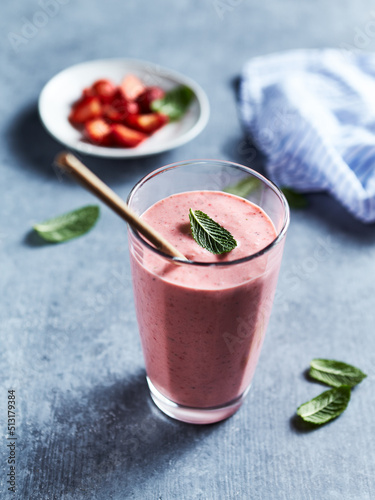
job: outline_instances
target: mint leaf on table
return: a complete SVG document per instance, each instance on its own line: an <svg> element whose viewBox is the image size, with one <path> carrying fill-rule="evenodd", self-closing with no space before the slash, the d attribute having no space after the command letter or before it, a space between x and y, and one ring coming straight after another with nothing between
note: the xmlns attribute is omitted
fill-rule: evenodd
<svg viewBox="0 0 375 500"><path fill-rule="evenodd" d="M195 94L188 86L180 85L171 90L167 92L163 98L154 100L151 104L151 108L153 111L161 113L169 117L170 121L174 121L179 119L185 114L191 103L193 99Z"/></svg>
<svg viewBox="0 0 375 500"><path fill-rule="evenodd" d="M351 365L339 361L323 359L313 359L310 364L309 376L318 381L334 387L338 387L342 385L346 385L352 387L360 383L363 379L367 377L361 370Z"/></svg>
<svg viewBox="0 0 375 500"><path fill-rule="evenodd" d="M305 208L308 204L306 197L302 194L297 192L290 188L286 187L282 187L280 188L288 202L290 208L299 209Z"/></svg>
<svg viewBox="0 0 375 500"><path fill-rule="evenodd" d="M259 179L255 177L248 176L243 179L236 183L237 184L230 185L223 189L223 191L240 197L247 198L248 195L258 187L260 183Z"/></svg>
<svg viewBox="0 0 375 500"><path fill-rule="evenodd" d="M339 416L346 408L349 402L351 394L351 390L349 386L343 385L337 388L334 388L324 392L318 396L298 407L297 414L305 421L317 425L322 425Z"/></svg>
<svg viewBox="0 0 375 500"><path fill-rule="evenodd" d="M214 254L220 254L228 252L234 249L238 244L228 230L225 229L203 212L199 210L195 210L189 209L189 216L191 229L194 240L202 247Z"/></svg>
<svg viewBox="0 0 375 500"><path fill-rule="evenodd" d="M50 242L57 243L66 241L81 236L90 230L95 224L99 216L99 207L95 205L89 205L67 213L66 213L33 226L34 230L44 239Z"/></svg>

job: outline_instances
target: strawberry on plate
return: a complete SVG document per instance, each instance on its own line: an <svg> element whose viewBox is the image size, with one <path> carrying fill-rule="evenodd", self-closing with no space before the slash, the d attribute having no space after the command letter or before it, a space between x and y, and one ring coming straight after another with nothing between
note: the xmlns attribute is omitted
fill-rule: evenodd
<svg viewBox="0 0 375 500"><path fill-rule="evenodd" d="M124 122L130 114L136 114L140 111L137 102L127 100L123 95L121 91L117 90L114 95L110 104L106 105L103 110L103 114L105 118L112 122Z"/></svg>
<svg viewBox="0 0 375 500"><path fill-rule="evenodd" d="M73 106L69 118L70 122L74 125L82 125L87 121L97 117L101 116L102 110L101 102L97 96L87 96L82 98L77 102Z"/></svg>
<svg viewBox="0 0 375 500"><path fill-rule="evenodd" d="M141 114L129 115L127 118L126 123L131 127L147 134L151 134L166 124L170 120L167 116L160 113L149 113L145 114Z"/></svg>
<svg viewBox="0 0 375 500"><path fill-rule="evenodd" d="M131 101L136 99L146 88L142 81L139 78L132 74L128 74L122 81L120 85L120 88L123 94L126 99Z"/></svg>
<svg viewBox="0 0 375 500"><path fill-rule="evenodd" d="M107 103L111 102L113 98L117 88L117 86L113 84L110 80L106 79L100 79L95 82L91 87L91 91L92 91L94 95L98 96L102 103Z"/></svg>
<svg viewBox="0 0 375 500"><path fill-rule="evenodd" d="M91 85L90 87L83 88L82 94L80 100L81 100L86 97L92 97L96 95L95 91L93 89Z"/></svg>
<svg viewBox="0 0 375 500"><path fill-rule="evenodd" d="M150 86L145 89L141 94L139 94L136 100L139 106L141 113L151 113L151 104L153 100L162 99L165 95L165 91L159 87L155 86Z"/></svg>
<svg viewBox="0 0 375 500"><path fill-rule="evenodd" d="M84 133L85 137L93 143L98 145L105 146L110 146L112 142L112 130L110 125L106 121L101 118L95 118L97 119L90 120L85 123L84 129Z"/></svg>
<svg viewBox="0 0 375 500"><path fill-rule="evenodd" d="M135 147L148 137L147 134L141 132L128 127L122 124L116 124L111 124L111 131L112 139L115 145L122 147Z"/></svg>
<svg viewBox="0 0 375 500"><path fill-rule="evenodd" d="M111 123L122 122L127 116L127 114L125 114L121 111L119 110L111 104L110 104L103 106L103 116L107 121Z"/></svg>

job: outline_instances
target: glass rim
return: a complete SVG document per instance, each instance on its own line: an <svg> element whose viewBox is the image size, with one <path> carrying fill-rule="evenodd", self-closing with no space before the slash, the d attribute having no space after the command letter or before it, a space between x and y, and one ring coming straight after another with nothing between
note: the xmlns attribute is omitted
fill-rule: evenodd
<svg viewBox="0 0 375 500"><path fill-rule="evenodd" d="M127 198L127 203L129 206L133 197L138 189L149 180L164 172L177 168L191 164L208 163L215 163L224 166L233 166L255 177L272 189L274 193L278 196L284 209L284 219L280 230L272 242L257 252L241 258L229 261L221 262L207 262L195 261L172 256L154 247L144 239L139 232L128 225L130 232L145 246L154 253L167 260L181 264L203 267L225 267L244 263L257 258L267 253L279 244L285 237L290 221L290 209L284 194L277 185L258 172L248 167L228 160L206 159L194 159L171 163L156 169L143 176L132 188Z"/></svg>

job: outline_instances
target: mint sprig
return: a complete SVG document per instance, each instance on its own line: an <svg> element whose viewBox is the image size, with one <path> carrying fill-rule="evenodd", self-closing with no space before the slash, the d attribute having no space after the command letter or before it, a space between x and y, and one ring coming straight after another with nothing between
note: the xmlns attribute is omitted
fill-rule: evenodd
<svg viewBox="0 0 375 500"><path fill-rule="evenodd" d="M99 216L100 211L98 206L94 205L89 205L67 213L66 213L33 226L34 230L44 239L49 242L58 243L66 241L81 236L90 230L95 224Z"/></svg>
<svg viewBox="0 0 375 500"><path fill-rule="evenodd" d="M340 386L340 387L328 390L316 397L298 407L297 414L305 421L317 425L322 425L339 416L346 408L349 402L351 394L350 386L345 385Z"/></svg>
<svg viewBox="0 0 375 500"><path fill-rule="evenodd" d="M297 408L297 413L304 421L318 425L322 425L339 416L346 408L350 399L351 393L351 388L360 383L367 375L363 373L360 369L346 363L339 361L316 358L311 361L309 373L310 377L318 381L334 387L334 388L324 392L306 403L303 404Z"/></svg>
<svg viewBox="0 0 375 500"><path fill-rule="evenodd" d="M346 385L353 387L361 382L361 381L368 376L359 369L349 364L342 362L333 360L321 359L313 359L310 363L310 367L309 376L318 381L334 387L338 387L342 385Z"/></svg>
<svg viewBox="0 0 375 500"><path fill-rule="evenodd" d="M220 254L228 252L234 249L238 244L229 231L228 231L203 212L199 210L195 210L189 209L189 217L192 234L195 241L202 247L214 254Z"/></svg>
<svg viewBox="0 0 375 500"><path fill-rule="evenodd" d="M151 108L153 111L161 113L168 116L171 121L179 120L186 112L190 105L195 95L192 89L184 85L180 85L167 92L163 98L154 100L151 104Z"/></svg>

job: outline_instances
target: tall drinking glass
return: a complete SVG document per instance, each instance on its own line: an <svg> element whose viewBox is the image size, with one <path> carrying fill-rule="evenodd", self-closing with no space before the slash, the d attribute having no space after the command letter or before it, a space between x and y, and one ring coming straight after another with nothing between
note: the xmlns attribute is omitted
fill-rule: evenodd
<svg viewBox="0 0 375 500"><path fill-rule="evenodd" d="M213 257L211 262L184 261L170 257L156 249L132 228L128 229L131 267L136 311L149 388L153 401L164 413L178 420L199 424L213 423L229 417L240 407L249 389L257 363L271 311L289 219L289 208L282 193L275 185L258 173L244 166L226 161L208 160L192 160L169 165L149 173L135 185L128 198L128 205L140 216L157 202L173 195L194 191L230 191L235 186L242 191L241 195L263 211L270 221L274 235L266 246L235 260L224 261ZM171 224L171 214L162 223ZM252 224L250 218L240 224ZM226 210L231 210L230 196ZM189 222L187 215L185 229Z"/></svg>

